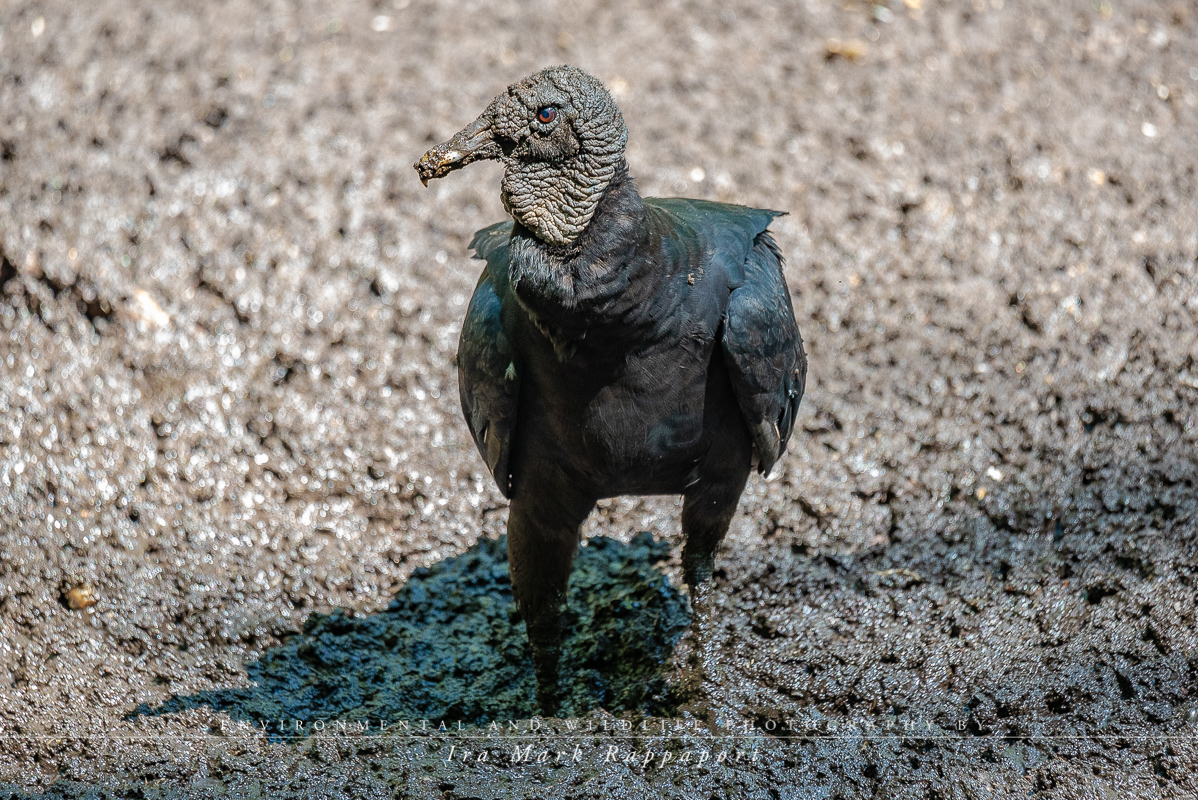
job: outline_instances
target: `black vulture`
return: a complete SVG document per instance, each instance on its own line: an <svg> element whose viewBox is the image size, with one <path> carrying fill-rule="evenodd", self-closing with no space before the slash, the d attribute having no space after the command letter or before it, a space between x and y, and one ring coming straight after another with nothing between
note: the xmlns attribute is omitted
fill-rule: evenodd
<svg viewBox="0 0 1198 800"><path fill-rule="evenodd" d="M414 167L424 182L484 158L503 164L502 201L512 218L477 232L470 247L486 263L463 322L457 358L461 403L473 440L504 496L510 499L507 542L513 591L532 646L539 704L546 715L557 712L562 603L582 523L600 499L622 495L682 494L683 566L698 634L706 622L715 552L729 526L753 464L766 475L787 447L805 383L806 361L777 247L768 227L778 212L699 200L641 198L624 161L627 132L621 112L601 82L575 67L551 67L511 85L469 126L426 153Z"/></svg>

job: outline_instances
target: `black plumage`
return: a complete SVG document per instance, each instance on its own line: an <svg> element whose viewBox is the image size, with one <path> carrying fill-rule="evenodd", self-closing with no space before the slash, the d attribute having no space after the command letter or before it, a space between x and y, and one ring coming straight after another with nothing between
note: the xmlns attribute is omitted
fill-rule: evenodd
<svg viewBox="0 0 1198 800"><path fill-rule="evenodd" d="M561 607L581 524L599 499L620 495L683 494L684 574L701 627L715 552L727 530L753 464L766 474L786 448L805 383L806 361L782 270L782 257L767 228L777 212L697 200L640 198L626 170L623 119L598 81L571 67L548 69L508 88L476 122L415 165L425 180L482 157L505 162L504 199L515 219L479 230L470 246L486 264L463 323L458 358L461 404L474 441L505 497L509 497L508 544L513 587L533 648L540 704L548 714L555 710Z"/></svg>

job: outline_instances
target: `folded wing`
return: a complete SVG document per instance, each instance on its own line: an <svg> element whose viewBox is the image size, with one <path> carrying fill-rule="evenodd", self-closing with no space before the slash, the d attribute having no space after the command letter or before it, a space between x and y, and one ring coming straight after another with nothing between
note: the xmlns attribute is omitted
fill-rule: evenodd
<svg viewBox="0 0 1198 800"><path fill-rule="evenodd" d="M501 302L498 292L506 288L507 244L512 225L508 222L491 226L478 232L471 244L477 256L488 262L472 296L462 328L457 357L460 397L466 421L476 445L504 497L510 497L511 481L509 465L512 435L516 421L519 380L512 347L501 325Z"/></svg>
<svg viewBox="0 0 1198 800"><path fill-rule="evenodd" d="M745 281L732 292L724 321L722 344L732 385L743 415L751 431L758 456L758 469L767 475L785 449L793 428L795 417L805 387L806 359L782 269L782 257L768 231L756 236L753 248L744 264Z"/></svg>

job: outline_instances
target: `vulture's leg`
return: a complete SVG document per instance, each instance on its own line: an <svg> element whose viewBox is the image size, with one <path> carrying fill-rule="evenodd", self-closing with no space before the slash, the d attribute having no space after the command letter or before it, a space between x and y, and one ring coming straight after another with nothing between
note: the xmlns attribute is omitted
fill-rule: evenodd
<svg viewBox="0 0 1198 800"><path fill-rule="evenodd" d="M750 471L751 446L746 430L745 435L729 437L727 445L713 458L711 453L700 468L699 480L685 493L682 515L682 529L685 540L682 557L683 575L687 587L692 609L691 629L693 646L691 665L694 689L700 689L707 672L709 628L711 624L712 604L710 580L712 576L716 552L730 525Z"/></svg>
<svg viewBox="0 0 1198 800"><path fill-rule="evenodd" d="M582 523L596 502L559 481L522 480L513 497L509 511L507 544L513 592L527 631L533 655L537 686L537 699L543 714L553 717L559 709L558 668L562 636L561 620L567 585Z"/></svg>

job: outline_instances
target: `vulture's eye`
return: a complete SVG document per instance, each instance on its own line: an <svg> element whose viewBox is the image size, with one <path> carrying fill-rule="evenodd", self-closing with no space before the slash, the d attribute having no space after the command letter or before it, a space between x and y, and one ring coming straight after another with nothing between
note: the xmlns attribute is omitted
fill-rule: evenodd
<svg viewBox="0 0 1198 800"><path fill-rule="evenodd" d="M539 123L546 124L552 123L556 116L556 108L552 106L546 106L539 111L536 118Z"/></svg>

